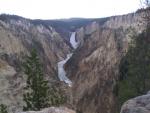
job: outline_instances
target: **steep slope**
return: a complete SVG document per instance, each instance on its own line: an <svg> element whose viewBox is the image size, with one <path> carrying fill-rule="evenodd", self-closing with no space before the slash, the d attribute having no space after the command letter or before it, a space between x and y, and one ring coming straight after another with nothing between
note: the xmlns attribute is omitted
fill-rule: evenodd
<svg viewBox="0 0 150 113"><path fill-rule="evenodd" d="M77 31L77 39L81 42L79 47L75 52L72 57L67 63L65 66L68 76L73 79L71 79L73 83L72 92L72 103L71 103L76 110L82 113L115 113L116 109L116 87L116 81L118 78L118 70L121 57L122 57L127 50L128 48L128 44L131 39L131 35L135 35L136 31L140 32L144 29L144 25L140 24L139 25L141 19L139 14L133 17L133 13L128 15L120 16L111 18L102 25L102 24L98 23L98 21L88 25L86 27L82 28ZM133 23L129 22L132 21ZM126 17L131 17L129 18ZM127 19L132 19L130 20Z"/></svg>
<svg viewBox="0 0 150 113"><path fill-rule="evenodd" d="M0 79L1 83L0 88L0 102L7 105L11 112L20 111L23 104L22 100L23 88L25 86L25 82L26 76L22 72L22 63L25 59L25 56L30 54L31 48L36 48L37 51L43 65L43 69L46 77L49 81L50 84L55 84L58 82L60 83L58 76L58 70L57 63L65 59L69 53L73 53L72 57L69 60L64 67L66 72L67 72L66 76L70 78L73 83L72 88L68 88L67 93L69 98L67 103L76 110L80 112L87 113L113 113L115 109L116 98L114 94L115 90L116 80L118 76L118 68L119 62L123 54L128 48L128 43L130 40L130 35L137 31L142 31L143 25L139 24L140 14L130 14L128 15L121 16L99 19L81 19L59 20L31 20L16 16L2 15L0 17ZM72 47L70 41L70 36L72 31L76 31L76 41L79 42L79 46L75 51ZM75 42L74 38L71 42Z"/></svg>
<svg viewBox="0 0 150 113"><path fill-rule="evenodd" d="M25 56L29 54L32 48L35 48L37 51L42 63L44 72L46 76L45 77L52 83L59 81L57 75L57 62L61 60L66 57L66 53L67 55L71 50L71 48L54 28L50 26L46 27L43 24L35 25L28 20L23 18L15 19L11 19L7 18L10 20L6 20L4 21L0 20L0 59L1 63L0 70L0 81L2 81L0 87L0 103L6 104L10 110L11 111L15 111L16 109L20 109L23 104L22 103L22 98L23 88L25 85L25 80L26 76L22 74L22 63L25 59Z"/></svg>

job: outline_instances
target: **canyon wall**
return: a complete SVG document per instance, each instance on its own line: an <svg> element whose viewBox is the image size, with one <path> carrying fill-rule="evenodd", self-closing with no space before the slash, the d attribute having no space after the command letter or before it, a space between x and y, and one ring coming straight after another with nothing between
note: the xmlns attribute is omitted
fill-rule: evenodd
<svg viewBox="0 0 150 113"><path fill-rule="evenodd" d="M80 113L115 113L117 108L117 102L116 98L117 92L116 81L119 75L119 64L122 57L126 52L128 48L129 43L132 37L133 36L139 33L144 29L144 25L140 23L142 15L136 14L129 14L124 16L110 17L106 22L102 24L96 21L88 25L77 30L77 34L76 38L80 41L80 45L74 53L72 57L65 66L67 72L73 83L72 92L72 100L71 102L74 108Z"/></svg>
<svg viewBox="0 0 150 113"><path fill-rule="evenodd" d="M23 104L22 100L23 88L26 84L25 83L26 75L23 74L22 69L22 63L24 62L26 55L30 55L31 48L35 48L41 61L46 79L48 79L50 84L55 84L60 82L57 75L58 74L57 63L65 58L67 54L73 52L74 53L67 63L66 62L65 68L67 75L73 83L72 88L66 88L66 92L68 96L68 105L75 110L80 113L114 113L116 109L116 81L118 77L118 69L120 60L128 48L128 44L131 40L131 36L136 34L137 30L139 32L143 31L144 25L140 23L142 14L136 13L138 14L131 14L120 16L110 17L102 20L98 19L88 20L88 22L83 25L77 25L71 24L70 28L64 28L64 23L62 27L60 23L55 26L56 23L51 24L49 21L44 21L31 20L19 17L15 18L12 16L0 17L0 103L6 104L11 112L21 111L22 106ZM78 48L74 51L69 42L69 38L71 33L71 28L77 28L72 30L76 32L76 40L80 43Z"/></svg>
<svg viewBox="0 0 150 113"><path fill-rule="evenodd" d="M32 48L36 48L39 57L43 66L44 74L45 74L45 78L47 78L51 84L58 82L59 80L57 76L57 62L61 60L66 57L66 53L67 55L71 50L71 48L62 37L59 33L54 30L56 29L50 26L45 26L41 24L35 25L30 21L26 19L22 18L21 18L17 20L8 18L9 19L4 21L0 20L0 103L6 104L8 107L10 111L14 112L17 110L21 110L23 104L22 99L23 89L25 85L26 74L25 76L23 73L22 64L25 60L26 56L30 54Z"/></svg>

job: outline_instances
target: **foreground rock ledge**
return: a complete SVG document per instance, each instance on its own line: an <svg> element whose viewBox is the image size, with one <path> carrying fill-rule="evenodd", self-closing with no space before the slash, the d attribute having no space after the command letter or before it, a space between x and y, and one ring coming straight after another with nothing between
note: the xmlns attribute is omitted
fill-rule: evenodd
<svg viewBox="0 0 150 113"><path fill-rule="evenodd" d="M40 111L34 111L20 112L21 113L76 113L76 112L72 110L65 107L49 107L51 108L46 108Z"/></svg>
<svg viewBox="0 0 150 113"><path fill-rule="evenodd" d="M150 113L150 91L148 94L136 97L136 98L131 99L124 103L123 107L122 105L121 113Z"/></svg>

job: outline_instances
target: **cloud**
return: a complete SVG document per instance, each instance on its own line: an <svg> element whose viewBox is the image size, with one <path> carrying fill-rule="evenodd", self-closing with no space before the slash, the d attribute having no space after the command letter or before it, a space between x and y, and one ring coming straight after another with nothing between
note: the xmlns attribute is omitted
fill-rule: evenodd
<svg viewBox="0 0 150 113"><path fill-rule="evenodd" d="M94 18L104 17L109 16L127 13L135 11L139 6L139 1L137 0L93 0L0 0L0 13L16 14L17 15L23 16L29 18L35 19L36 18L46 19L63 18L77 17Z"/></svg>

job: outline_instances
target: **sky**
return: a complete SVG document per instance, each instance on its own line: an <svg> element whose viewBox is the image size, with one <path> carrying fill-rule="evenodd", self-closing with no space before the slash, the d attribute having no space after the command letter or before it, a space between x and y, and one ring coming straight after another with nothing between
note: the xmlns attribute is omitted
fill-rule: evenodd
<svg viewBox="0 0 150 113"><path fill-rule="evenodd" d="M133 12L137 10L140 6L140 0L0 0L0 14L4 13L9 14L13 14L21 16L32 19L57 19L64 18L62 19L75 17L90 18L98 18L110 16L125 14Z"/></svg>

